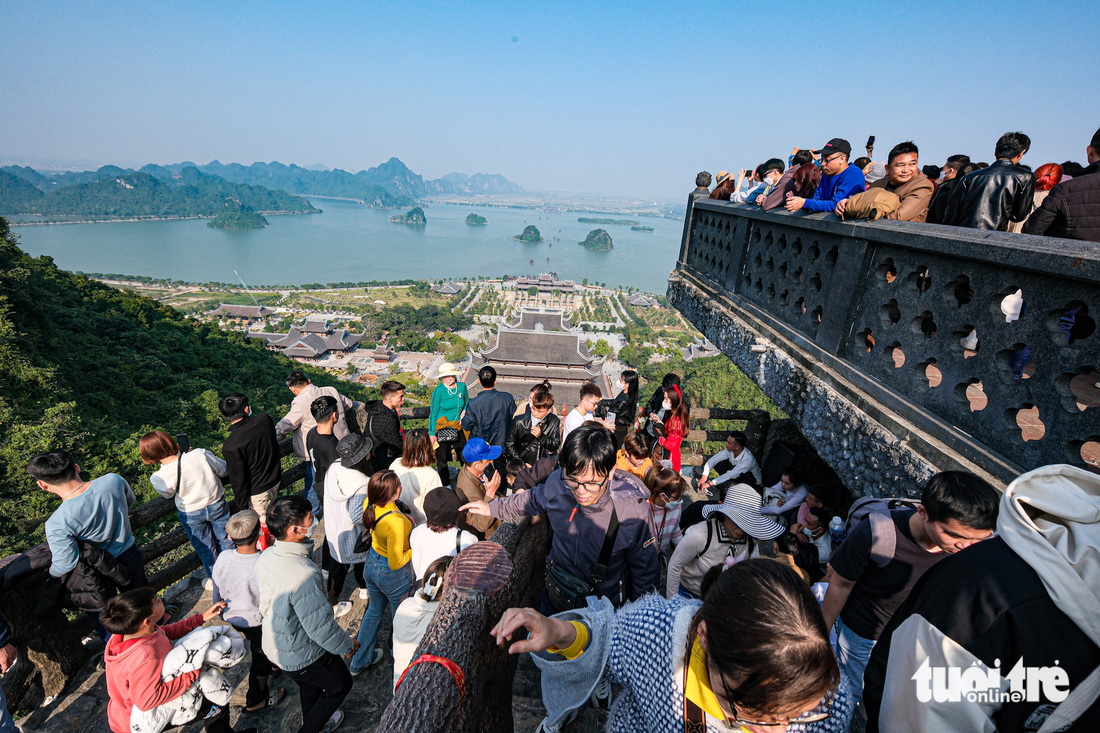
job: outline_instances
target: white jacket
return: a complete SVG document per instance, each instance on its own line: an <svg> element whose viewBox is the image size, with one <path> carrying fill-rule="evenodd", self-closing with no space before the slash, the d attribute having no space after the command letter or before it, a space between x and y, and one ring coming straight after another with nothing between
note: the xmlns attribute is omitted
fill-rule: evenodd
<svg viewBox="0 0 1100 733"><path fill-rule="evenodd" d="M226 463L208 450L194 449L184 454L176 461L164 465L149 478L155 491L161 496L168 499L174 498L177 509L185 513L196 511L207 507L223 498L224 490L220 478L227 473Z"/></svg>
<svg viewBox="0 0 1100 733"><path fill-rule="evenodd" d="M364 504L366 500L369 478L359 470L345 467L339 461L332 463L326 474L323 489L325 507L325 540L333 557L342 564L356 564L366 561L366 553L356 555L353 550L359 537Z"/></svg>
<svg viewBox="0 0 1100 733"><path fill-rule="evenodd" d="M390 465L390 470L394 471L398 476L402 486L400 500L408 506L416 525L424 524L425 520L423 509L424 498L429 491L442 486L437 469L433 466L406 468L400 457Z"/></svg>

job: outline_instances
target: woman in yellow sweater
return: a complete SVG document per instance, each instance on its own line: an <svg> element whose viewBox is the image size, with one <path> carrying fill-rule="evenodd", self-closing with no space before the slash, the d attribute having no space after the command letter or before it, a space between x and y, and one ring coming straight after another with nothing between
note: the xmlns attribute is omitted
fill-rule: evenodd
<svg viewBox="0 0 1100 733"><path fill-rule="evenodd" d="M357 636L361 646L351 662L351 675L357 675L381 659L384 650L375 647L377 632L385 606L389 602L391 621L399 605L410 593L414 581L411 562L410 534L413 522L401 512L395 503L401 492L401 482L394 471L386 470L374 473L370 478L363 513L363 533L372 540L364 568L364 577L370 599Z"/></svg>

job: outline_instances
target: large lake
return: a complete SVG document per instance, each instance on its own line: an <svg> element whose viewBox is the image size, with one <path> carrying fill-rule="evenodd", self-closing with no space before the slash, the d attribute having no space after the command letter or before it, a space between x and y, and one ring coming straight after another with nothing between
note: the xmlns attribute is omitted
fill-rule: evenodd
<svg viewBox="0 0 1100 733"><path fill-rule="evenodd" d="M201 282L236 282L235 269L249 285L291 284L381 280L457 278L471 276L530 275L554 270L563 278L635 287L662 294L678 254L683 224L679 220L621 215L584 214L597 218L634 219L655 232L632 231L630 226L579 224L577 212L549 213L532 210L436 204L425 208L427 224L419 228L388 222L394 211L382 211L339 200L310 199L323 214L267 217L271 226L261 230L225 231L208 228L205 220L162 221L23 226L15 228L24 250L34 255L48 254L64 269L87 272L114 273ZM594 228L605 228L613 238L614 250L595 253L577 244ZM528 223L537 226L546 241L529 245L512 240ZM471 211L488 218L488 226L469 226L463 222Z"/></svg>

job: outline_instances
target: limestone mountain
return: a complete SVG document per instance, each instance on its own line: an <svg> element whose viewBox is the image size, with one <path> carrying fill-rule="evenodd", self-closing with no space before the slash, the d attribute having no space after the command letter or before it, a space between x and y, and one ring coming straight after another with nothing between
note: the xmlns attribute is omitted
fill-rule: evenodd
<svg viewBox="0 0 1100 733"><path fill-rule="evenodd" d="M6 215L24 213L32 211L44 194L27 180L6 171L0 171L0 215Z"/></svg>
<svg viewBox="0 0 1100 733"><path fill-rule="evenodd" d="M613 243L609 234L604 229L595 229L590 232L584 241L579 243L588 249L595 251L609 251L613 249Z"/></svg>
<svg viewBox="0 0 1100 733"><path fill-rule="evenodd" d="M513 236L513 240L531 243L536 243L544 241L544 239L536 226L532 225L527 225L521 234Z"/></svg>

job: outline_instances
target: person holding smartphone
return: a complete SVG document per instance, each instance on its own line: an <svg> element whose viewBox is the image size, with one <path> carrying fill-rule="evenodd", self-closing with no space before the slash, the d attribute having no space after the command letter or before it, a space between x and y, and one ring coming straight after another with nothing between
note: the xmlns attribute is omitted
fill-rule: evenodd
<svg viewBox="0 0 1100 733"><path fill-rule="evenodd" d="M866 180L861 170L850 164L851 146L845 139L834 138L818 151L821 157L821 166L822 176L817 189L812 198L803 198L788 191L785 206L789 213L804 210L811 212L833 212L840 201L866 190Z"/></svg>

